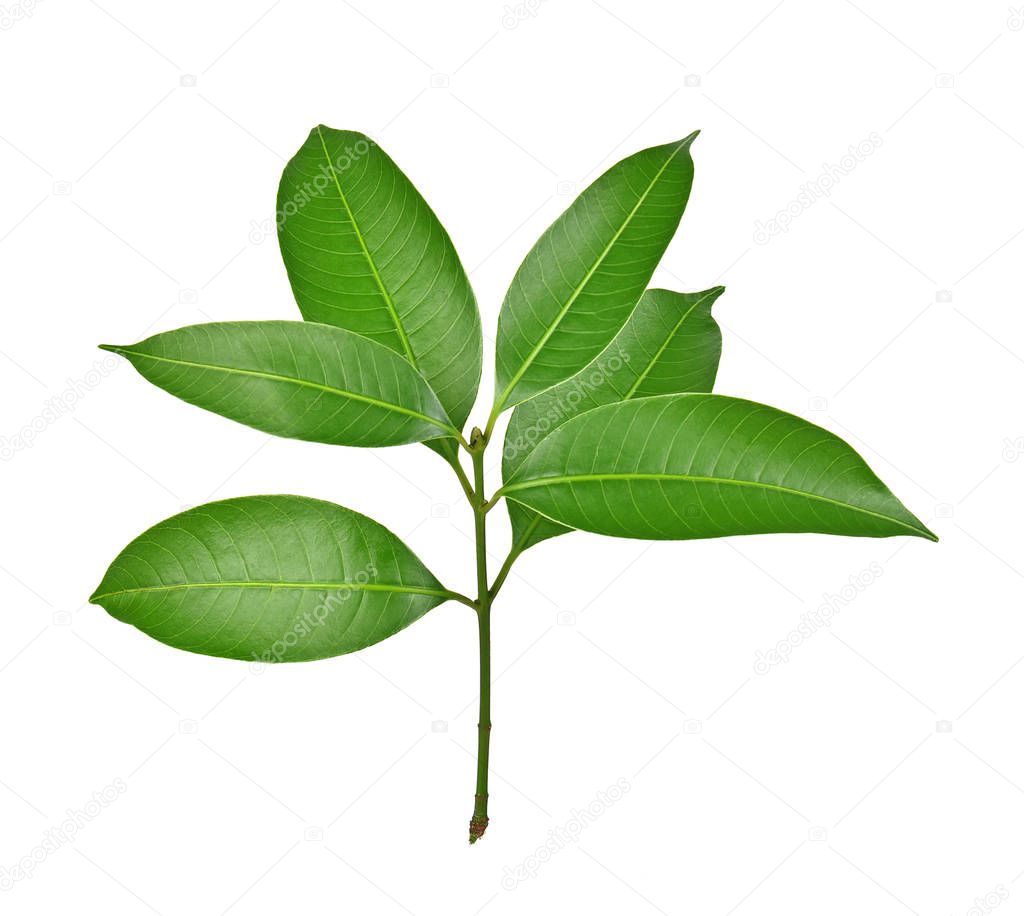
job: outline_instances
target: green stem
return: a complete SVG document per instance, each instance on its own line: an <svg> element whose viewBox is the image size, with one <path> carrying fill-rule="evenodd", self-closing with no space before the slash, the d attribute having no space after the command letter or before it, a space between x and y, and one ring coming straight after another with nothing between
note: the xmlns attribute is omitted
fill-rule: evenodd
<svg viewBox="0 0 1024 916"><path fill-rule="evenodd" d="M480 703L478 725L478 746L475 802L469 830L470 843L476 842L484 833L488 824L488 766L491 725L490 712L490 597L487 574L486 551L486 516L484 490L484 453L486 439L479 429L474 429L469 443L473 465L475 498L473 502L475 533L477 584L478 595L476 605L478 619L479 643Z"/></svg>
<svg viewBox="0 0 1024 916"><path fill-rule="evenodd" d="M504 562L490 589L490 597L492 604L515 562L528 546L530 538L543 518L540 514L535 513L533 519L518 539L514 541ZM498 498L497 494L492 498L491 504Z"/></svg>
<svg viewBox="0 0 1024 916"><path fill-rule="evenodd" d="M507 578L515 561L521 554L524 548L520 547L519 544L514 544L510 550L490 589L489 596L492 602Z"/></svg>
<svg viewBox="0 0 1024 916"><path fill-rule="evenodd" d="M471 505L475 505L475 497L472 487L460 462L459 457L458 446L445 447L447 453L445 456L449 463L452 467L467 498ZM444 440L450 442L453 440Z"/></svg>
<svg viewBox="0 0 1024 916"><path fill-rule="evenodd" d="M501 412L497 405L495 405L489 417L483 434L485 441L489 441L492 432L497 419Z"/></svg>

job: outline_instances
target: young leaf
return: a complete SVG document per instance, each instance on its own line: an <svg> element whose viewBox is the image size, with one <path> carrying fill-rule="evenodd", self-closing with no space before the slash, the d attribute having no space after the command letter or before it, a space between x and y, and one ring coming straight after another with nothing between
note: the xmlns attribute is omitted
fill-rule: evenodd
<svg viewBox="0 0 1024 916"><path fill-rule="evenodd" d="M362 133L336 130L321 125L315 128L282 173L277 205L279 240L283 259L300 311L307 320L338 326L374 339L404 356L428 380L455 426L461 429L475 400L481 372L482 346L480 319L472 290L449 236L416 188L382 149Z"/></svg>
<svg viewBox="0 0 1024 916"><path fill-rule="evenodd" d="M356 512L328 502L296 496L279 495L235 498L199 506L159 523L131 542L112 563L89 602L103 606L112 616L173 647L210 656L268 662L308 661L356 651L391 636L455 594L447 591L403 542L383 526Z"/></svg>
<svg viewBox="0 0 1024 916"><path fill-rule="evenodd" d="M457 434L431 388L409 363L381 344L339 328L305 322L255 321L197 325L159 334L133 345L102 347L125 356L146 379L189 403L275 435L332 444L358 446L390 446Z"/></svg>
<svg viewBox="0 0 1024 916"><path fill-rule="evenodd" d="M653 539L687 539L776 532L805 532L874 537L913 535L936 540L934 535L898 501L849 445L830 433L795 416L752 402L714 394L680 394L659 396L599 407L571 419L542 441L500 493L568 526L614 536Z"/></svg>
<svg viewBox="0 0 1024 916"><path fill-rule="evenodd" d="M699 293L681 293L660 289L646 290L621 331L592 363L568 380L514 408L505 437L503 456L503 480L509 481L540 440L574 416L604 404L657 395L712 391L721 353L721 331L711 314L711 307L725 289L719 286ZM520 552L548 538L568 532L572 529L546 518L512 499L507 504L513 530L513 549Z"/></svg>
<svg viewBox="0 0 1024 916"><path fill-rule="evenodd" d="M679 142L643 150L617 163L590 185L542 235L515 275L499 314L496 355L496 396L491 417L559 383L585 366L610 342L636 304L677 227L688 198L693 176L693 165L689 149L696 132Z"/></svg>

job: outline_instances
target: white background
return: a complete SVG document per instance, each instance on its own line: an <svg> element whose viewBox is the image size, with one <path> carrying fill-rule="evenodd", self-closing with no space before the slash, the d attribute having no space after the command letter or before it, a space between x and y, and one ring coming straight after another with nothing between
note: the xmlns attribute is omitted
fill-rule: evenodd
<svg viewBox="0 0 1024 916"><path fill-rule="evenodd" d="M1024 913L1022 532L1024 331L1020 283L1024 225L1023 13L1000 2L567 2L197 2L5 0L0 37L0 267L2 426L0 867L11 868L95 792L121 778L127 790L0 898L2 912L48 915L74 905L117 914L332 912L446 914L582 911L688 913L913 914ZM466 845L474 775L476 626L467 608L449 603L394 638L357 655L254 674L245 664L174 652L84 603L109 561L137 532L186 506L239 494L293 492L329 499L369 514L399 533L450 587L472 590L471 521L450 471L424 448L354 451L274 439L190 407L149 386L124 364L90 377L101 342L123 343L201 320L297 317L271 227L280 168L317 122L371 133L416 182L453 235L480 298L489 355L499 302L520 258L576 191L622 155L701 129L691 203L655 283L680 288L729 287L715 308L726 334L718 390L765 401L814 420L850 440L942 542L783 536L657 545L573 534L527 552L494 613L495 683L491 828L481 844ZM766 243L754 233L873 132L878 147ZM535 851L619 779L630 789L545 861ZM754 664L828 599L838 610L830 626L793 638L788 660L758 674ZM502 513L495 513L494 566L508 544ZM840 592L875 563L868 587ZM478 413L491 398L489 358Z"/></svg>

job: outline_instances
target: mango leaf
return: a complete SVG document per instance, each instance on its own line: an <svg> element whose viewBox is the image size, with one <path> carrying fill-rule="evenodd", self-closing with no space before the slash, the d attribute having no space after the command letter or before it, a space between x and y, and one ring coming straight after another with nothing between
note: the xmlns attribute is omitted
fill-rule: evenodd
<svg viewBox="0 0 1024 916"><path fill-rule="evenodd" d="M509 481L540 440L574 416L604 404L657 395L687 392L711 392L721 355L721 331L711 314L711 307L725 289L720 286L702 292L682 293L659 289L647 290L621 331L592 363L568 380L514 408L506 433L503 454L503 479ZM543 540L573 530L542 516L511 499L507 503L513 531L513 551L519 553Z"/></svg>
<svg viewBox="0 0 1024 916"><path fill-rule="evenodd" d="M565 525L612 536L652 539L687 539L776 532L803 532L880 537L908 534L936 540L935 536L899 502L850 446L834 435L795 416L752 402L714 394L675 394L601 406L571 419L542 441L499 492Z"/></svg>
<svg viewBox="0 0 1024 916"><path fill-rule="evenodd" d="M262 662L298 662L340 655L372 645L405 628L439 604L456 596L444 588L406 545L390 531L365 516L332 503L297 496L279 495L229 499L196 507L157 524L130 543L112 563L90 601L164 644L205 655Z"/></svg>
<svg viewBox="0 0 1024 916"><path fill-rule="evenodd" d="M304 319L345 328L379 342L404 356L428 381L456 427L463 427L476 396L481 373L482 345L480 318L473 292L449 236L416 188L382 149L360 132L333 130L322 125L315 128L282 173L277 202L278 234L282 255L297 303Z"/></svg>
<svg viewBox="0 0 1024 916"><path fill-rule="evenodd" d="M146 379L187 402L277 436L341 445L362 446L390 446L457 434L429 385L409 363L385 346L340 328L304 322L254 321L196 325L159 334L133 345L101 347L126 357Z"/></svg>
<svg viewBox="0 0 1024 916"><path fill-rule="evenodd" d="M589 363L611 341L637 303L679 223L694 179L690 147L696 132L682 141L644 150L617 163L591 184L543 234L515 274L499 315L496 356L496 397L491 417L565 380Z"/></svg>

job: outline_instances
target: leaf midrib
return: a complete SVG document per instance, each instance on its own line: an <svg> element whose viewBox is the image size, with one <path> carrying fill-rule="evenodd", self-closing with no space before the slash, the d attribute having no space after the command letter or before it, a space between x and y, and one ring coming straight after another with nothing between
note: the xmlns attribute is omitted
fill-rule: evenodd
<svg viewBox="0 0 1024 916"><path fill-rule="evenodd" d="M496 495L507 495L512 492L545 486L590 482L645 480L677 481L746 487L783 493L825 503L842 509L860 513L901 526L931 540L935 540L935 536L925 529L914 526L902 520L871 510L818 494L774 484L718 477L678 474L624 472L624 473L568 475L553 477L545 477L509 484L501 488Z"/></svg>
<svg viewBox="0 0 1024 916"><path fill-rule="evenodd" d="M93 595L89 600L94 603L106 598L115 597L131 594L193 589L216 588L274 588L331 590L335 589L354 590L374 592L392 592L450 598L454 598L454 594L444 589L377 583L319 582L292 582L277 580L240 580L229 581L185 583L124 589Z"/></svg>
<svg viewBox="0 0 1024 916"><path fill-rule="evenodd" d="M135 356L160 362L263 379L296 385L344 397L403 414L425 421L444 430L450 434L458 436L458 432L454 427L428 415L403 406L346 390L298 378L255 370L237 368L166 357L162 357L125 347L105 347L105 349L125 355Z"/></svg>
<svg viewBox="0 0 1024 916"><path fill-rule="evenodd" d="M413 366L418 368L415 356L394 302L381 276L345 194L342 189L341 184L326 144L320 125L316 129L326 161L339 196L368 265L380 291L399 337L407 359Z"/></svg>
<svg viewBox="0 0 1024 916"><path fill-rule="evenodd" d="M632 220L668 167L682 149L693 139L689 137L679 143L654 176L636 203L580 282L572 292L554 319L495 403L493 411L495 417L503 409L511 393L532 364L543 347L551 337L574 303Z"/></svg>

